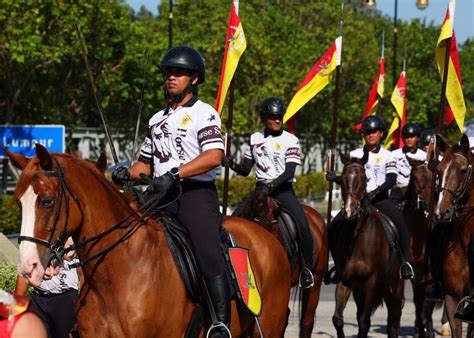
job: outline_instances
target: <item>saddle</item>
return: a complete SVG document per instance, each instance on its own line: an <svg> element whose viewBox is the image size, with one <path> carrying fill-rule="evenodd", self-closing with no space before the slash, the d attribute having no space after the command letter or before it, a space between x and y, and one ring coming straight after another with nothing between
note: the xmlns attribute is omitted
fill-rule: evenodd
<svg viewBox="0 0 474 338"><path fill-rule="evenodd" d="M389 264L387 265L386 272L390 270L392 266L395 262L397 254L401 255L401 251L399 243L399 234L397 228L393 222L388 216L376 209L381 218L382 225L387 238L388 243L391 250L391 252L389 260Z"/></svg>
<svg viewBox="0 0 474 338"><path fill-rule="evenodd" d="M291 271L293 272L296 268L299 258L302 258L302 253L299 249L299 243L301 243L300 235L298 229L295 218L291 214L287 209L281 207L281 212L277 220L278 224L283 240L284 245L290 264ZM276 200L272 199L273 204L278 206L281 204ZM299 261L303 261L302 259Z"/></svg>
<svg viewBox="0 0 474 338"><path fill-rule="evenodd" d="M194 249L187 230L177 219L167 213L161 213L160 217L172 255L185 286L188 296L192 302L202 309L208 302L204 289L202 276L198 267ZM226 263L226 274L228 279L231 292L231 298L239 300L243 307L247 309L252 315L259 316L261 311L261 298L255 282L255 278L248 257L248 250L243 248L235 247L231 242L227 240L228 234L224 228L221 228L221 245ZM252 297L252 304L249 303L249 297ZM202 316L201 312L195 316Z"/></svg>

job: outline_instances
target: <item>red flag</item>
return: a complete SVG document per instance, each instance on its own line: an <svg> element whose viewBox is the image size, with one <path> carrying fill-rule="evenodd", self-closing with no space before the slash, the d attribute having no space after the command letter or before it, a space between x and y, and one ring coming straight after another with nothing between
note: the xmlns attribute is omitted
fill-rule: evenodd
<svg viewBox="0 0 474 338"><path fill-rule="evenodd" d="M240 58L247 46L246 40L241 22L238 16L238 1L232 3L232 4L228 26L228 28L224 53L224 58L222 66L220 80L215 107L215 109L221 114L227 92L239 62Z"/></svg>
<svg viewBox="0 0 474 338"><path fill-rule="evenodd" d="M291 132L294 133L295 124L298 111L310 100L329 84L336 67L340 65L341 61L342 37L338 37L335 42L315 64L298 88L289 104L286 112L284 116L283 123L287 123Z"/></svg>
<svg viewBox="0 0 474 338"><path fill-rule="evenodd" d="M384 67L384 57L382 56L379 63L379 72L373 83L368 100L365 111L361 120L364 120L367 116L376 114L379 105L384 93L384 78L385 74ZM360 132L361 128L361 123L360 123L353 127L353 130Z"/></svg>

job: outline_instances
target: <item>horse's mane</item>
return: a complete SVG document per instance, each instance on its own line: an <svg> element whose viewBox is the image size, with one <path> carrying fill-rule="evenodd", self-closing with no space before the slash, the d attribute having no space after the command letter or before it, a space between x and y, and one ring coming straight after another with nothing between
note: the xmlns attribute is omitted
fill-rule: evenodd
<svg viewBox="0 0 474 338"><path fill-rule="evenodd" d="M272 221L270 216L272 212L271 208L268 202L268 195L262 191L257 190L251 195L249 199L243 202L242 210L239 216L246 219L254 221L257 219L262 226L269 228Z"/></svg>

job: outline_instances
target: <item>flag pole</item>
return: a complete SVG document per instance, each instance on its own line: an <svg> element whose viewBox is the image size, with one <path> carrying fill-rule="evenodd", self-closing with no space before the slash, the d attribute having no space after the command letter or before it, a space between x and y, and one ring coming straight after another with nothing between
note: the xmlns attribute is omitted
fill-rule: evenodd
<svg viewBox="0 0 474 338"><path fill-rule="evenodd" d="M232 78L229 88L229 105L228 118L226 124L227 131L225 137L225 156L231 156L231 140L232 130L233 114L234 92L234 78ZM230 170L229 167L225 167L224 171L223 202L223 215L226 216L227 212L228 198L229 178L229 174Z"/></svg>
<svg viewBox="0 0 474 338"><path fill-rule="evenodd" d="M384 49L385 35L385 31L383 28L382 33L382 38L381 55L381 59L384 59ZM382 106L382 98L381 96L378 102L377 111L377 115L380 115Z"/></svg>
<svg viewBox="0 0 474 338"><path fill-rule="evenodd" d="M450 51L452 38L448 38L446 42L446 48L444 64L441 93L440 99L439 110L439 117L437 129L437 134L441 133L443 122L443 117L445 113L446 109L447 102L446 97L446 92L448 72L450 55ZM430 243L432 238L433 224L433 218L435 199L436 178L437 178L436 172L433 172L431 183L431 187L429 203L428 216L428 234L426 238L425 247L425 255L424 259L425 267L425 276L428 275L427 269L429 261L430 253ZM432 154L433 159L438 159L437 147L436 146L436 141L434 141L434 148ZM428 161L431 159L425 159Z"/></svg>
<svg viewBox="0 0 474 338"><path fill-rule="evenodd" d="M339 101L340 85L340 68L342 61L342 55L337 56L341 58L341 62L336 67L336 75L334 95L334 100L332 120L332 127L330 147L329 154L329 171L333 172L335 168L335 154L336 150L337 128L337 113ZM329 224L331 220L332 204L332 200L333 182L329 181L328 203L327 216L327 224ZM344 0L341 0L341 13L339 25L339 37L337 37L342 39L343 24L344 4ZM339 52L342 54L342 48Z"/></svg>

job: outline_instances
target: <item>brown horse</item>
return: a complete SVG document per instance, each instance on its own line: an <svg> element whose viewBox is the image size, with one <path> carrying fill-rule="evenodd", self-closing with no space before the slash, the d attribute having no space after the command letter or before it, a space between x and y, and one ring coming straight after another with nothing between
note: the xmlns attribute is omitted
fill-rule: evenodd
<svg viewBox="0 0 474 338"><path fill-rule="evenodd" d="M454 315L458 302L471 291L467 250L469 241L470 233L474 231L474 182L472 169L474 158L469 149L469 141L466 135L463 135L459 144L449 147L441 137L437 136L437 143L443 153L443 159L437 167L437 171L439 178L439 197L433 214L438 222L450 222L445 237L449 242L446 256L443 265L443 285L445 292L446 311L454 337L462 337L462 326L460 321L454 319ZM470 335L472 329L471 324L468 329Z"/></svg>
<svg viewBox="0 0 474 338"><path fill-rule="evenodd" d="M77 247L77 252L82 263L85 280L81 290L77 313L78 324L81 337L182 337L186 335L186 329L196 306L188 297L184 285L172 256L165 234L160 223L151 217L144 217L130 208L127 200L103 175L89 163L66 154L49 153L45 148L37 145L36 156L32 159L6 151L13 163L23 171L18 181L15 196L22 206L22 219L20 253L20 272L33 284L38 284L43 277L44 269L53 252L60 252L64 241L68 236L72 236ZM274 238L256 224L239 218L227 217L224 222L226 229L235 235L238 245L250 249L250 256L263 303L263 310L260 317L261 326L266 337L281 337L285 325L290 286L289 267L284 250ZM253 317L236 302L232 301L231 331L234 337L258 335ZM207 325L199 334L203 338Z"/></svg>
<svg viewBox="0 0 474 338"><path fill-rule="evenodd" d="M351 290L357 307L358 337L367 337L371 322L370 317L384 299L388 310L387 331L389 337L397 337L399 333L404 287L404 283L399 277L398 272L400 264L397 256L390 248L383 226L380 212L371 205L366 195L366 188L367 180L364 166L368 159L368 153L365 153L362 159L353 159L342 156L343 167L341 190L343 201L342 215L344 216L344 223L337 227L335 235L337 246L333 253L336 265L336 274L340 282L336 290L336 308L333 318L333 322L336 328L338 337L344 337L343 324L343 311Z"/></svg>
<svg viewBox="0 0 474 338"><path fill-rule="evenodd" d="M310 229L315 241L316 250L313 259L314 265L312 270L314 277L314 286L308 289L303 289L301 303L301 312L299 337L311 337L314 325L315 312L319 302L322 281L327 269L328 259L327 229L323 218L315 209L303 204L304 210ZM285 246L285 241L281 232L277 221L282 211L281 206L274 200L261 191L256 191L245 203L243 207L241 216L259 223L276 237L283 246ZM299 262L296 262L295 268L291 274L292 286L298 285L299 276L301 268Z"/></svg>
<svg viewBox="0 0 474 338"><path fill-rule="evenodd" d="M412 168L408 190L407 203L403 211L403 215L407 223L410 236L411 262L414 272L414 278L411 280L413 288L413 298L415 306L415 337L434 337L434 333L432 315L434 308L435 302L429 301L425 301L425 284L426 264L425 259L426 245L429 234L429 225L428 218L429 202L431 191L432 172L427 168L427 161L423 161L415 160L408 156L406 157Z"/></svg>

